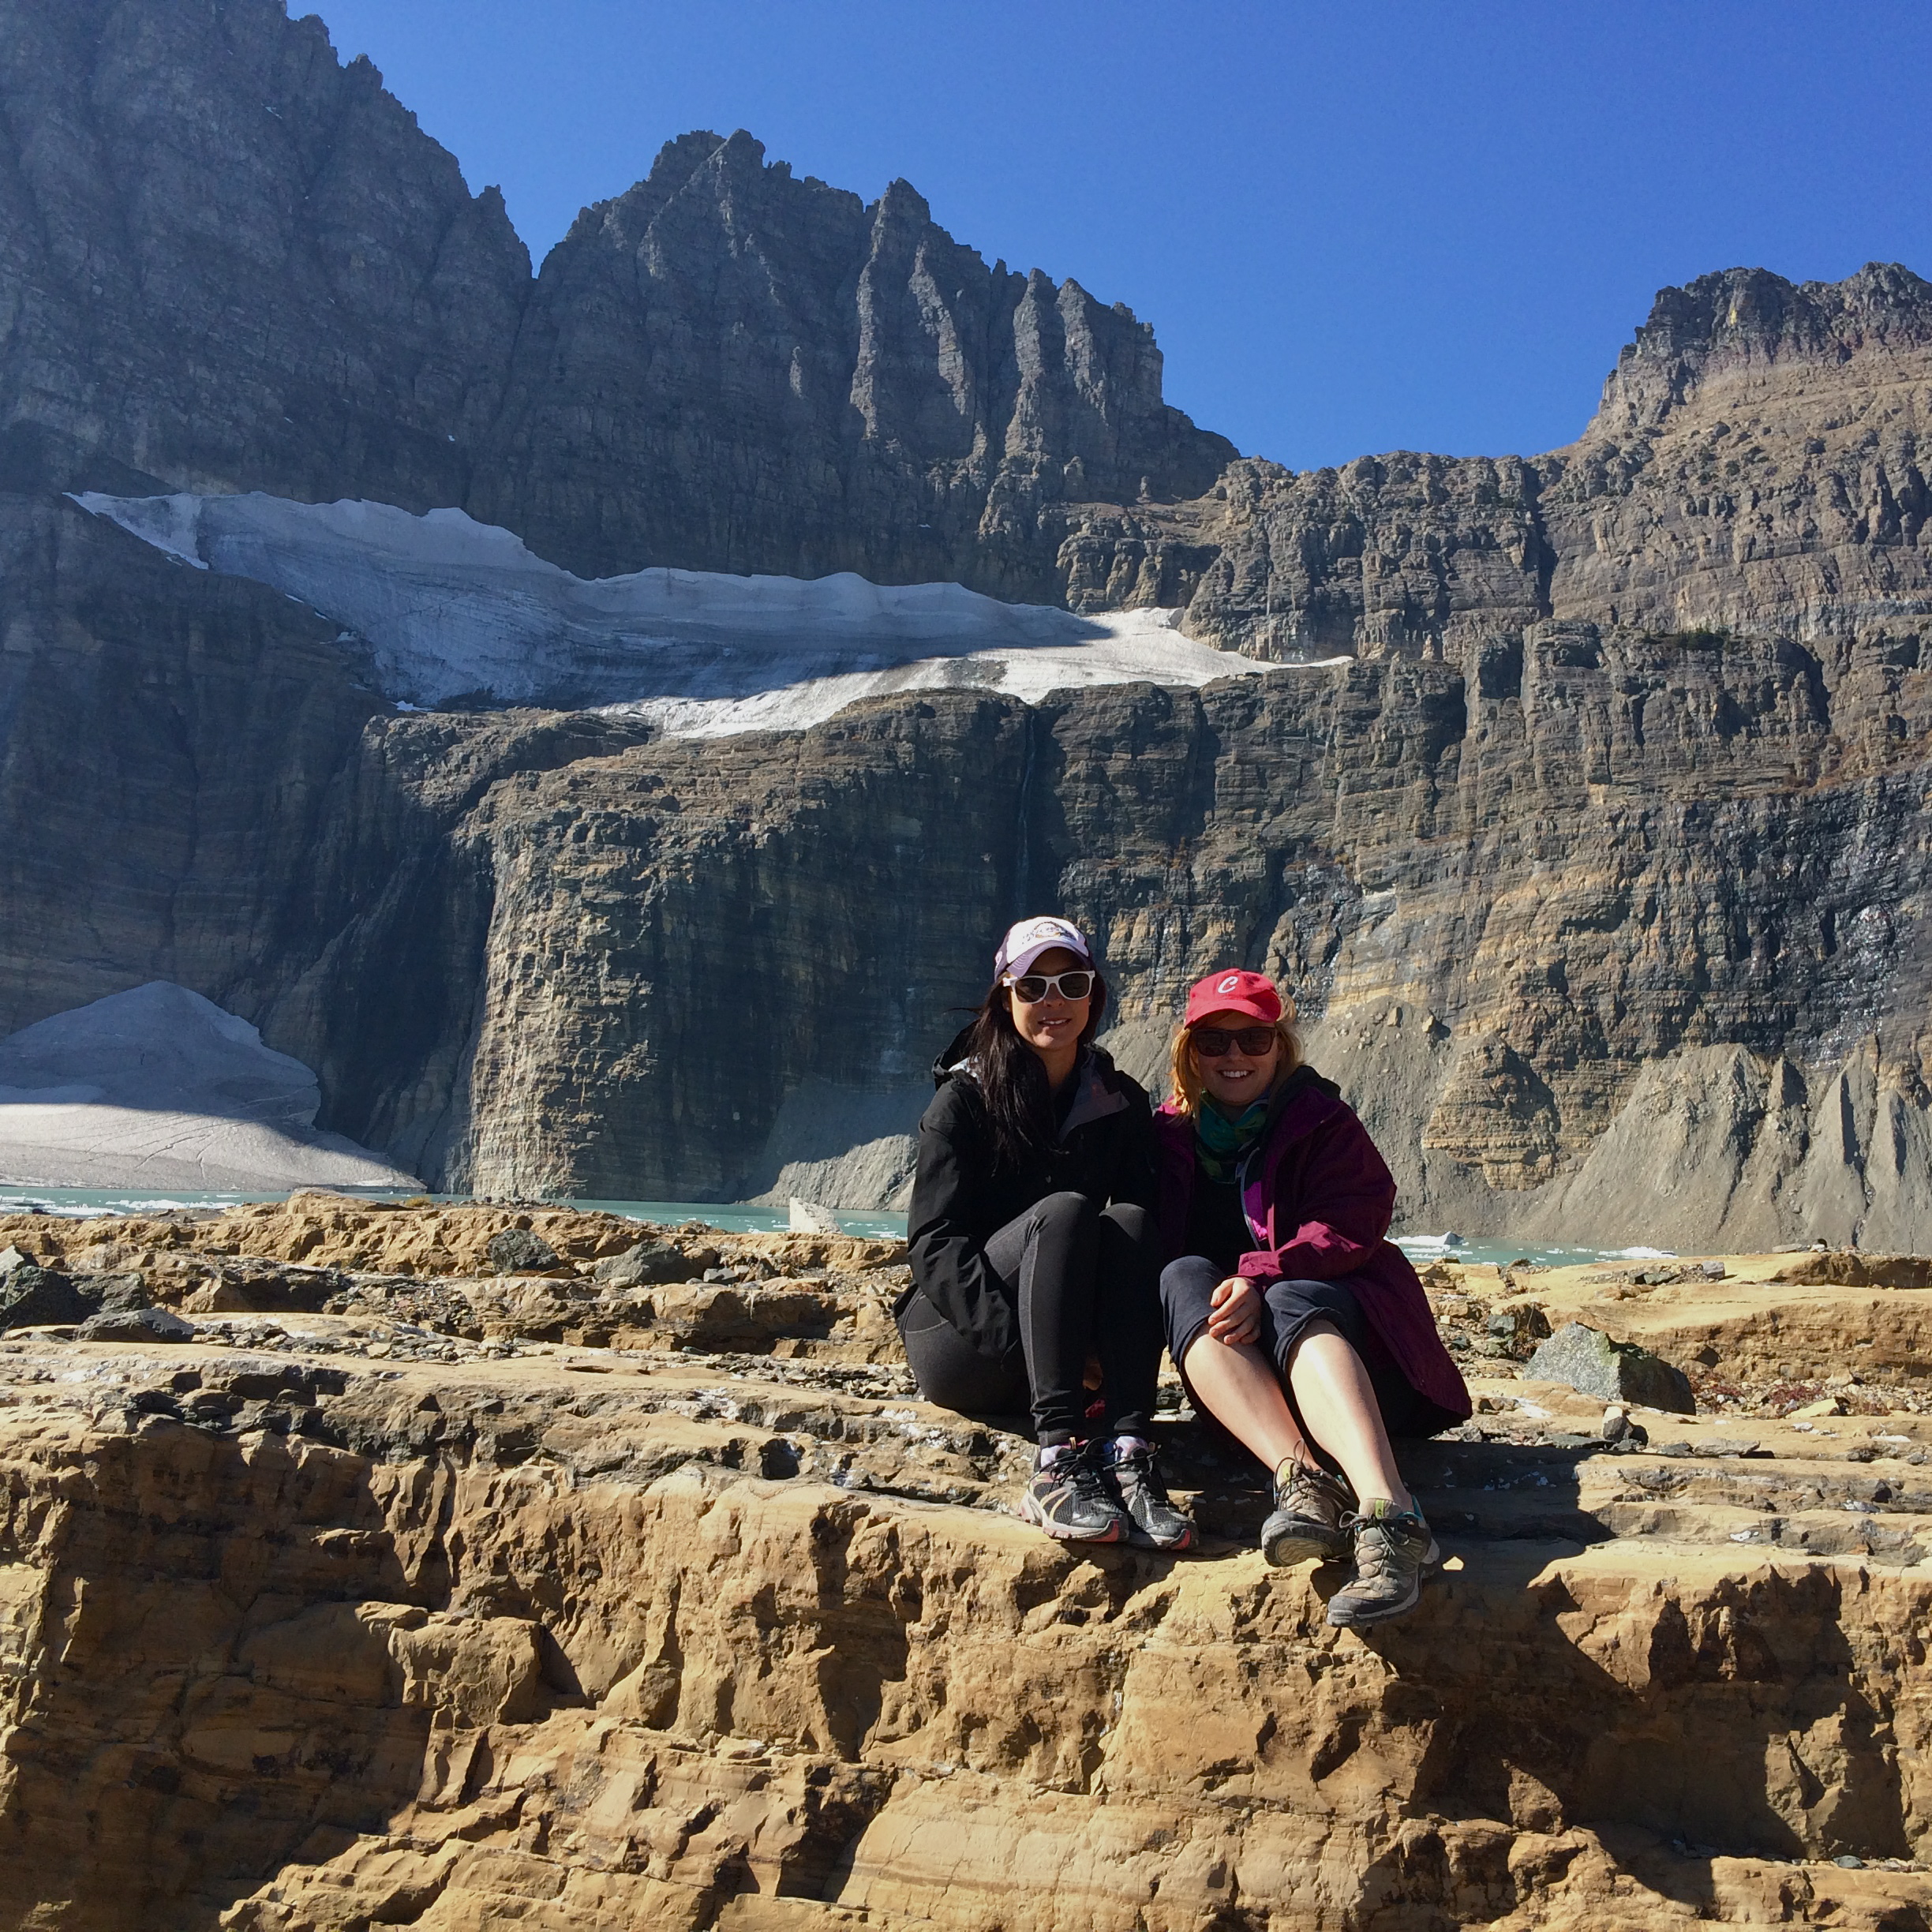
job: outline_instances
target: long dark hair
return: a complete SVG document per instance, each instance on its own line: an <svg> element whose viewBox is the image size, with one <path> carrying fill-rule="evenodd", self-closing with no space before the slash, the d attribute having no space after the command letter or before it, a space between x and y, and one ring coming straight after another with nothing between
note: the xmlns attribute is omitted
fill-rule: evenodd
<svg viewBox="0 0 1932 1932"><path fill-rule="evenodd" d="M1016 1169L1045 1157L1055 1140L1050 1092L1043 1060L1018 1034L1011 1014L1011 989L995 981L976 1011L966 1035L965 1051L987 1109L996 1159ZM1107 987L1096 972L1086 1022L1077 1039L1083 1048L1097 1035L1107 1003Z"/></svg>

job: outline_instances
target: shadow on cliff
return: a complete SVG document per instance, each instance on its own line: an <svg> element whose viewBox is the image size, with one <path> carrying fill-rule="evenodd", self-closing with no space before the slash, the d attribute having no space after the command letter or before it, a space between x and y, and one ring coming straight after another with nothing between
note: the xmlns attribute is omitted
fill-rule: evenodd
<svg viewBox="0 0 1932 1932"><path fill-rule="evenodd" d="M1452 1567L1429 1585L1413 1616L1360 1636L1402 1683L1405 1713L1428 1738L1406 1807L1410 1813L1548 1833L1578 1826L1631 1839L1631 1857L1646 1856L1645 1883L1700 1908L1712 1897L1710 1861L1718 1855L1784 1859L1911 1855L1890 1717L1862 1688L1842 1617L1844 1593L1862 1582L1826 1568L1713 1573L1682 1545L1683 1580L1653 1563L1616 1569L1557 1566L1582 1554L1575 1544L1522 1537L1443 1539ZM1496 1912L1514 1909L1515 1894L1493 1900Z"/></svg>
<svg viewBox="0 0 1932 1932"><path fill-rule="evenodd" d="M1511 1863L1511 1837L1583 1827L1629 1843L1615 1853L1659 1892L1702 1910L1713 1897L1711 1861L1719 1855L1780 1859L1912 1855L1892 1720L1845 1634L1846 1593L1867 1588L1858 1573L1814 1566L1737 1571L1729 1549L1646 1544L1628 1566L1586 1557L1613 1533L1581 1497L1579 1470L1600 1444L1412 1443L1398 1445L1441 1541L1447 1563L1408 1617L1338 1641L1372 1652L1390 1671L1376 1713L1352 1713L1312 1754L1316 1778L1331 1777L1391 1724L1427 1739L1402 1809L1411 1817L1456 1822L1469 1829L1403 1839L1364 1874L1363 1912L1425 1905L1480 1920L1512 1911L1552 1874ZM1204 1530L1251 1548L1270 1501L1267 1477L1238 1446L1200 1426L1177 1426L1166 1432L1170 1475L1200 1493L1194 1507ZM1346 1567L1310 1571L1312 1591L1324 1603L1347 1579ZM1501 1828L1492 1857L1481 1850L1488 1824Z"/></svg>
<svg viewBox="0 0 1932 1932"><path fill-rule="evenodd" d="M63 1492L65 1519L36 1546L18 1515L0 1527L0 1563L47 1563L36 1649L0 1786L0 1923L39 1924L51 1911L95 1932L209 1932L234 1903L286 1866L330 1858L361 1833L378 1831L417 1794L426 1765L436 1702L410 1690L411 1672L445 1666L446 1630L428 1631L421 1658L406 1666L406 1645L440 1606L449 1576L439 1533L406 1558L365 1459L345 1454L298 1455L272 1435L249 1445L152 1415L136 1434L101 1441ZM511 1715L526 1722L574 1698L538 1643Z"/></svg>

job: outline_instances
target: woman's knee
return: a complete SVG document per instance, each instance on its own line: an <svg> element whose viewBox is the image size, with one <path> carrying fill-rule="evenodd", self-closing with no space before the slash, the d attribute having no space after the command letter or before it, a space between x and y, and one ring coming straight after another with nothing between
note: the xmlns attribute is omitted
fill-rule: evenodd
<svg viewBox="0 0 1932 1932"><path fill-rule="evenodd" d="M1016 1348L999 1359L982 1355L947 1325L942 1332L901 1329L902 1342L922 1398L940 1407L968 1414L1002 1414L1024 1412L1031 1398L1023 1354Z"/></svg>
<svg viewBox="0 0 1932 1932"><path fill-rule="evenodd" d="M1023 1366L1017 1372L990 1361L983 1366L962 1368L950 1365L940 1368L930 1380L919 1380L921 1398L937 1406L968 1416L1019 1414L1026 1412L1031 1403L1031 1388Z"/></svg>
<svg viewBox="0 0 1932 1932"><path fill-rule="evenodd" d="M1029 1215L1035 1226L1040 1230L1078 1228L1094 1222L1098 1218L1098 1205L1090 1196L1075 1191L1064 1191L1045 1196L1035 1203Z"/></svg>
<svg viewBox="0 0 1932 1932"><path fill-rule="evenodd" d="M1346 1342L1346 1339L1335 1322L1326 1316L1317 1316L1304 1322L1295 1338L1294 1346L1298 1348L1309 1340L1319 1336L1332 1336Z"/></svg>
<svg viewBox="0 0 1932 1932"><path fill-rule="evenodd" d="M1151 1306L1157 1301L1162 1251L1151 1216L1144 1209L1129 1204L1117 1204L1103 1209L1096 1222L1098 1261L1106 1279L1119 1290Z"/></svg>
<svg viewBox="0 0 1932 1932"><path fill-rule="evenodd" d="M1355 1354L1354 1346L1335 1322L1324 1316L1306 1322L1282 1353L1280 1365L1283 1375L1292 1375L1304 1357L1310 1342L1331 1338L1351 1354ZM1336 1358L1329 1357L1331 1365Z"/></svg>
<svg viewBox="0 0 1932 1932"><path fill-rule="evenodd" d="M1211 1294L1222 1277L1221 1271L1211 1261L1199 1255L1182 1256L1167 1264L1160 1272L1159 1282L1163 1299L1192 1293Z"/></svg>
<svg viewBox="0 0 1932 1932"><path fill-rule="evenodd" d="M1114 1203L1101 1211L1099 1218L1103 1231L1111 1230L1137 1249L1152 1247L1157 1232L1153 1215L1146 1209L1132 1203Z"/></svg>

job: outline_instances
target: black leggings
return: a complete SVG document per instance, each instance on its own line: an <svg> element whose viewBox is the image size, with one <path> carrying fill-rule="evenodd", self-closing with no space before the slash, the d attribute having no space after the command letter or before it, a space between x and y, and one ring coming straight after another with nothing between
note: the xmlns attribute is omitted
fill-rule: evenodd
<svg viewBox="0 0 1932 1932"><path fill-rule="evenodd" d="M969 1415L1011 1415L1031 1407L1037 1438L1043 1445L1068 1441L1086 1434L1084 1369L1090 1351L1099 1357L1107 1430L1113 1433L1145 1435L1150 1425L1163 1339L1155 1234L1147 1211L1127 1204L1099 1209L1088 1196L1070 1192L1046 1196L990 1237L983 1250L987 1265L1017 1310L1020 1342L1002 1358L980 1354L923 1294L912 1294L898 1321L908 1358L924 1399Z"/></svg>

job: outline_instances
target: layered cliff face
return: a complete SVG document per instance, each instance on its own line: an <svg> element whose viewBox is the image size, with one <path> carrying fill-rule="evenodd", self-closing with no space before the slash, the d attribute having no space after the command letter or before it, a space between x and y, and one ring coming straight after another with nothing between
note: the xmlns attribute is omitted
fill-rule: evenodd
<svg viewBox="0 0 1932 1932"><path fill-rule="evenodd" d="M985 941L1017 907L1051 897L1088 924L1106 949L1129 1058L1150 1070L1184 985L1226 958L1253 958L1297 989L1317 1060L1342 1078L1396 1165L1410 1221L1581 1240L1846 1237L1912 1246L1925 1222L1926 758L1932 680L1887 642L1665 636L1545 620L1450 663L1395 657L1274 672L1188 693L1120 687L1030 706L995 692L878 698L807 732L680 741L634 717L558 713L394 714L357 689L358 655L269 590L177 565L69 506L55 571L9 572L12 633L51 639L21 691L19 738L46 762L17 794L16 889L43 906L41 930L16 931L15 999L58 998L61 954L147 933L146 975L197 979L323 1075L329 1124L449 1185L609 1196L719 1196L770 1185L782 1166L901 1133L917 1113L928 1055L982 985ZM120 676L134 692L123 735L165 706L182 746L141 799L142 838L92 858L80 822L109 785L62 788L62 724ZM301 677L306 713L270 676ZM262 710L235 736L244 688Z"/></svg>
<svg viewBox="0 0 1932 1932"><path fill-rule="evenodd" d="M1837 286L1793 285L1760 271L1735 271L1666 292L1607 384L1602 406L1579 444L1548 461L1544 513L1556 559L1549 593L1556 612L1663 630L1713 627L1803 638L1923 635L1932 612L1932 563L1924 536L1932 427L1932 286L1901 268L1874 264Z"/></svg>
<svg viewBox="0 0 1932 1932"><path fill-rule="evenodd" d="M1575 445L1536 459L1455 459L1399 452L1298 475L1262 461L1237 462L1195 504L1091 513L1070 534L1060 559L1070 602L1099 607L1139 601L1185 604L1189 632L1264 657L1293 660L1335 653L1457 657L1474 639L1542 618L1572 618L1661 632L1714 627L1799 638L1860 635L1888 624L1917 635L1932 612L1932 568L1920 538L1928 509L1926 437L1932 417L1932 287L1903 268L1874 264L1840 285L1795 285L1761 271L1729 271L1660 294L1651 318L1622 355L1597 414Z"/></svg>
<svg viewBox="0 0 1932 1932"><path fill-rule="evenodd" d="M1073 286L987 268L898 184L873 205L768 164L749 137L683 137L631 193L587 212L533 283L514 235L376 82L260 0L152 9L13 5L0 71L11 141L0 182L9 462L0 587L0 859L16 918L0 933L0 1027L157 978L193 987L322 1074L324 1121L446 1185L693 1196L771 1187L800 1163L852 1200L890 1193L932 1053L1008 917L1050 904L1090 922L1109 950L1124 1056L1151 1070L1179 988L1234 958L1282 973L1401 1175L1409 1219L1584 1239L1927 1238L1925 909L1931 620L1921 421L1932 406L1932 292L1901 268L1823 288L1739 270L1663 294L1574 446L1528 459L1390 455L1303 476L1243 459L1166 407L1148 331ZM937 682L833 717L730 639L684 671L811 730L680 741L696 717L623 683L651 635L583 643L578 612L669 608L678 586L575 585L474 530L476 583L355 576L354 532L393 514L337 514L344 549L320 571L273 504L253 548L172 542L173 508L125 514L150 546L47 493L86 482L122 496L197 486L468 508L581 571L653 564L937 578L1097 611L1164 606L1185 628L1163 683L1200 684L1202 642L1284 668L1195 695L1128 686L1167 635L1155 624L1086 692L1043 702L1016 657L938 638L932 676L871 646L859 690ZM429 691L397 670L443 647L425 601L537 611L535 644Z"/></svg>
<svg viewBox="0 0 1932 1932"><path fill-rule="evenodd" d="M353 945L326 949L290 1008L271 996L268 1019L365 1109L332 1123L463 1186L598 1196L736 1194L769 1184L778 1166L910 1126L936 1038L983 989L983 946L1016 906L1050 897L1095 934L1114 978L1121 1050L1151 1072L1185 984L1218 962L1249 957L1297 990L1316 1060L1344 1080L1396 1166L1410 1224L1532 1230L1554 1241L1848 1238L1910 1247L1932 1213L1924 1080L1932 967L1923 939L1932 859L1923 803L1932 689L1855 650L1825 662L1792 646L1717 648L1549 623L1475 672L1401 661L1294 670L1183 693L1129 687L1031 707L992 695L873 702L804 734L631 744L465 791L457 774L516 767L552 720L390 720L370 728L357 786L383 822L433 823L444 901L471 907L475 948L411 968L411 999L441 1017L437 1035L370 1051L355 993L410 945L419 886L364 901L359 863L316 875ZM417 1069L450 1069L432 1103Z"/></svg>
<svg viewBox="0 0 1932 1932"><path fill-rule="evenodd" d="M10 915L0 922L0 1032L154 979L171 980L208 994L235 983L302 925L304 858L320 833L331 780L354 756L363 723L383 705L333 642L336 627L263 587L174 566L63 503L0 497L0 886Z"/></svg>
<svg viewBox="0 0 1932 1932"><path fill-rule="evenodd" d="M366 61L340 67L317 19L290 22L277 0L189 0L159 8L132 0L6 0L0 21L0 489L152 486L265 489L302 498L364 493L417 507L459 500L467 477L466 446L496 415L530 264L495 190L471 197L452 158L421 134Z"/></svg>

